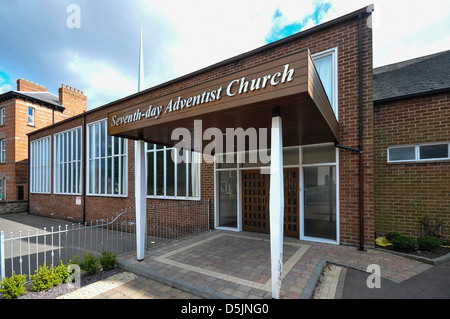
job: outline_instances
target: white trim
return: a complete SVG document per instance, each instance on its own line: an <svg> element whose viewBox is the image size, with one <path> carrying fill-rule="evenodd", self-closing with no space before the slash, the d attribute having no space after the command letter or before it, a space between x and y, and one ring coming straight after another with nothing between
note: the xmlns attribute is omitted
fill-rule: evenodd
<svg viewBox="0 0 450 319"><path fill-rule="evenodd" d="M75 182L76 184L75 186L81 191L77 192L73 192L73 174L77 169L77 163L80 162L80 172L84 171L83 170L83 163L82 158L83 150L81 146L80 159L76 159L74 149L76 149L78 145L71 143L71 157L69 160L69 150L66 145L70 137L71 141L72 142L73 132L79 131L80 139L82 139L82 134L83 134L81 125L73 128L54 134L53 153L54 154L53 167L54 174L53 181L53 190L54 194L59 195L81 195L83 191L83 183L78 178ZM59 136L60 143L60 147L64 148L62 151L66 153L64 159L60 164L58 161L58 155L56 150L58 146L56 142ZM56 168L57 164L63 166L65 170L65 174L61 174L60 173L58 177L56 173ZM66 184L65 191L58 192L57 189L56 179L61 177L59 185L60 190L64 190L64 187L61 186L63 181ZM72 170L70 171L71 181L71 185L68 184L68 178L64 178L69 176L69 163L72 164ZM70 185L71 192L69 192L69 187ZM73 165L76 165L74 170Z"/></svg>
<svg viewBox="0 0 450 319"><path fill-rule="evenodd" d="M200 153L189 151L189 158L185 165L186 174L185 178L186 182L186 196L178 195L178 175L177 175L179 163L174 162L174 195L167 195L167 151L171 151L175 147L168 147L164 146L160 149L156 149L156 144L150 143L146 143L145 148L145 174L148 180L148 154L153 153L153 195L149 194L145 195L147 199L176 200L191 201L197 201L201 200L201 180L202 158ZM157 159L157 152L163 152L163 167L164 177L163 181L164 185L163 190L165 195L156 195L157 181L156 183ZM193 165L192 157L193 153L196 158L194 162L198 165L199 182L198 189L198 196L189 196L190 187L191 189L192 178L189 173L189 164ZM148 144L153 144L153 149L148 148Z"/></svg>
<svg viewBox="0 0 450 319"><path fill-rule="evenodd" d="M340 205L339 174L339 151L337 148L335 149L336 155L336 162L332 163L303 164L302 163L303 158L302 154L303 148L308 147L324 146L329 145L331 146L333 144L326 143L324 144L319 144L310 146L306 146L300 147L300 181L299 181L301 190L300 193L300 240L323 243L336 245L340 245ZM335 166L336 176L336 240L332 240L323 238L315 237L305 236L304 231L304 178L303 167L317 167L319 166Z"/></svg>
<svg viewBox="0 0 450 319"><path fill-rule="evenodd" d="M330 55L332 56L332 60L333 66L332 71L333 75L333 95L331 103L334 112L337 119L339 119L339 98L338 85L339 81L338 70L338 47L335 47L330 49L316 53L312 55L313 60L317 58L321 58Z"/></svg>
<svg viewBox="0 0 450 319"><path fill-rule="evenodd" d="M441 162L450 160L450 142L444 141L445 142L422 143L418 144L402 145L391 146L387 148L386 153L387 151L387 163L390 164L413 163L436 162ZM432 146L435 145L447 145L447 153L448 151L447 157L440 158L420 159L420 148L424 146ZM407 160L390 160L390 149L399 149L401 148L414 148L414 154L415 158Z"/></svg>
<svg viewBox="0 0 450 319"><path fill-rule="evenodd" d="M299 240L302 240L314 242L320 242L330 244L339 245L340 241L340 192L339 185L340 181L339 176L339 150L335 148L335 162L329 162L309 164L303 164L303 148L310 148L328 146L333 146L333 143L321 143L321 144L287 147L283 148L283 151L287 149L297 148L299 152L299 160L298 165L283 165L283 168L298 168L299 170L299 217ZM336 173L336 240L332 240L320 238L310 237L304 235L304 224L303 220L304 216L304 198L303 193L304 183L303 176L304 178L303 169L305 167L320 167L323 166L334 166ZM235 167L225 168L218 168L219 164L216 160L214 163L214 224L215 229L235 231L238 232L242 231L242 196L242 172L246 170L255 170L263 168L268 168L267 166L241 167L238 161ZM224 227L218 225L219 217L219 213L218 175L216 174L223 171L237 171L238 203L237 205L238 219L236 228ZM224 154L216 154L219 155L226 155Z"/></svg>
<svg viewBox="0 0 450 319"><path fill-rule="evenodd" d="M108 135L107 122L107 118L106 118L95 121L86 124L86 149L87 153L86 160L86 196L99 197L107 197L124 198L128 197L128 166L129 160L128 156L129 150L128 139L115 137ZM115 170L115 162L116 158L118 162L118 177L119 193L115 194L114 192ZM98 161L99 168L98 175L94 174L91 176L90 165L90 161ZM101 139L102 135L102 123L105 123L104 146L105 148L103 157L101 147L102 143ZM108 159L111 159L111 182L108 186ZM94 134L94 145L93 148L94 155L91 159L91 137L92 131ZM94 187L98 178L98 192L93 188L93 192L90 191L91 185L91 177L93 178L93 185ZM118 139L119 149L115 155L114 139ZM111 137L111 152L108 156L108 138ZM95 148L99 142L99 152L97 157L95 153ZM104 171L104 178L101 182L102 170ZM124 149L124 154L121 153L121 144ZM99 133L97 139L95 136L97 129ZM122 165L124 157L125 159L125 165ZM122 169L125 169L125 174L122 174ZM103 159L104 161L104 167L101 165ZM121 179L123 175L125 175L125 180ZM125 193L121 193L123 189Z"/></svg>
<svg viewBox="0 0 450 319"><path fill-rule="evenodd" d="M36 111L35 107L28 106L27 117L27 124L33 126L35 125L35 111ZM33 114L32 115L29 114L30 110L31 109L33 110ZM32 122L30 122L30 116L31 116Z"/></svg>
<svg viewBox="0 0 450 319"><path fill-rule="evenodd" d="M30 193L41 194L51 194L51 173L52 161L51 157L52 151L52 137L53 136L49 135L42 138L34 140L30 142L30 154L29 158L30 170ZM46 148L47 154L47 160L44 164L44 152L43 148ZM36 167L39 170L35 171ZM38 173L38 176L33 175ZM46 176L41 175L46 173ZM40 183L35 185L35 182ZM44 172L41 170L44 169Z"/></svg>

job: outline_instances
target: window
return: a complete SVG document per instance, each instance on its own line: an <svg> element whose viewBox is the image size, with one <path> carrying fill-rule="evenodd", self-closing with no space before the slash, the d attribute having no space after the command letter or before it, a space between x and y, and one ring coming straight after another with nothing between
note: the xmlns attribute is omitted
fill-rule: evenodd
<svg viewBox="0 0 450 319"><path fill-rule="evenodd" d="M187 151L184 154L180 151L173 148L151 144L146 144L147 192L148 196L159 198L173 198L196 199L200 198L200 170L201 158L199 153ZM173 152L174 159L172 159L172 150Z"/></svg>
<svg viewBox="0 0 450 319"><path fill-rule="evenodd" d="M87 125L87 142L88 168L87 172L88 188L88 195L127 196L127 191L128 161L127 157L128 143L127 139L109 136L107 133L107 120L103 120Z"/></svg>
<svg viewBox="0 0 450 319"><path fill-rule="evenodd" d="M50 193L51 171L50 173L51 151L51 140L50 136L37 140L30 142L30 191L33 193Z"/></svg>
<svg viewBox="0 0 450 319"><path fill-rule="evenodd" d="M55 159L54 161L55 165L54 170L55 171L54 178L54 190L55 194L81 194L81 168L82 148L81 150L82 139L81 126L55 135L54 140L54 155Z"/></svg>
<svg viewBox="0 0 450 319"><path fill-rule="evenodd" d="M28 110L28 124L30 125L34 125L35 113L35 109L33 107L29 107Z"/></svg>
<svg viewBox="0 0 450 319"><path fill-rule="evenodd" d="M338 118L338 97L337 90L338 92L337 65L337 48L335 48L313 55L313 58L315 66L328 97L331 105L337 118Z"/></svg>
<svg viewBox="0 0 450 319"><path fill-rule="evenodd" d="M0 177L0 201L2 201L6 200L6 178L2 177L1 179Z"/></svg>
<svg viewBox="0 0 450 319"><path fill-rule="evenodd" d="M0 109L0 126L3 125L5 125L5 107L1 108Z"/></svg>
<svg viewBox="0 0 450 319"><path fill-rule="evenodd" d="M6 141L7 140L3 139L1 140L0 141L0 162L4 163L6 160Z"/></svg>
<svg viewBox="0 0 450 319"><path fill-rule="evenodd" d="M431 161L440 160L446 160L450 159L450 143L446 142L444 143L415 145L392 147L388 148L387 157L388 155L388 163L403 162Z"/></svg>

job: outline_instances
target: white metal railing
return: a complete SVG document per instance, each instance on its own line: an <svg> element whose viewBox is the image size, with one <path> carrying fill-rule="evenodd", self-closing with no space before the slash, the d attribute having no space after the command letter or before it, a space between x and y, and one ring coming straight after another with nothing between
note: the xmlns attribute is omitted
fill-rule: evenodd
<svg viewBox="0 0 450 319"><path fill-rule="evenodd" d="M136 251L136 228L134 208L129 208L122 211L110 220L98 220L94 222L61 226L43 229L42 233L36 227L34 235L29 229L25 235L20 230L17 236L10 232L9 236L5 235L4 231L0 231L0 277L1 281L6 276L13 276L14 272L18 274L28 274L28 281L37 269L45 263L48 266L59 265L60 261L67 263L77 255L81 258L87 252L99 253L103 250L107 250L118 256Z"/></svg>

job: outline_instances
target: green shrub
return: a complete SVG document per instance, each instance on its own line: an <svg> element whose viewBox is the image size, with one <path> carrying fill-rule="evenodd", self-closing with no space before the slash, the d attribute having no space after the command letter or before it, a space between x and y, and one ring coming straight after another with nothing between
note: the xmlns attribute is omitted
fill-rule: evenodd
<svg viewBox="0 0 450 319"><path fill-rule="evenodd" d="M6 298L11 299L15 299L26 293L27 291L25 287L25 283L27 280L27 275L17 275L14 271L12 277L6 277L2 280L0 288L0 292L3 293Z"/></svg>
<svg viewBox="0 0 450 319"><path fill-rule="evenodd" d="M419 237L417 240L419 249L428 251L432 250L441 246L441 240L435 237L426 236L422 236L424 237Z"/></svg>
<svg viewBox="0 0 450 319"><path fill-rule="evenodd" d="M66 283L68 279L71 274L68 269L68 265L72 264L71 263L71 261L68 262L68 264L64 265L62 261L60 259L60 265L55 268L54 271L55 281L56 285L63 283Z"/></svg>
<svg viewBox="0 0 450 319"><path fill-rule="evenodd" d="M387 236L385 236L388 241L390 241L395 238L402 236L400 233L396 232L390 232L385 235Z"/></svg>
<svg viewBox="0 0 450 319"><path fill-rule="evenodd" d="M96 273L98 271L100 264L100 260L93 254L89 252L83 256L83 261L79 263L81 269L85 270L88 274L92 275Z"/></svg>
<svg viewBox="0 0 450 319"><path fill-rule="evenodd" d="M415 238L408 236L400 235L396 235L389 240L392 244L394 249L399 251L408 253L416 249L417 249L418 245L417 241Z"/></svg>
<svg viewBox="0 0 450 319"><path fill-rule="evenodd" d="M100 258L100 263L104 271L105 270L106 271L112 269L116 267L118 263L117 256L112 254L111 252L103 250L101 253Z"/></svg>
<svg viewBox="0 0 450 319"><path fill-rule="evenodd" d="M37 292L44 291L48 290L57 285L57 280L54 271L44 263L44 265L39 267L39 271L35 271L36 273L37 274L31 276L31 278L33 282L33 290Z"/></svg>

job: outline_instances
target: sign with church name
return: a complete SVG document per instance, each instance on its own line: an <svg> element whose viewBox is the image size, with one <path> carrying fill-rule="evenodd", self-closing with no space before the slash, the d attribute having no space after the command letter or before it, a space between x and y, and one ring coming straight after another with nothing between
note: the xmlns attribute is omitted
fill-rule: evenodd
<svg viewBox="0 0 450 319"><path fill-rule="evenodd" d="M197 116L229 107L239 107L246 104L259 102L260 100L270 98L270 94L283 88L288 88L298 84L298 79L306 74L298 69L307 68L309 50L304 50L281 58L244 69L235 73L214 79L205 83L190 87L152 100L146 103L140 103L135 106L110 112L108 116L108 134L113 135L174 120L182 120L191 116Z"/></svg>
<svg viewBox="0 0 450 319"><path fill-rule="evenodd" d="M266 75L260 78L254 79L250 81L243 77L230 82L225 89L222 86L213 90L209 89L199 94L184 98L181 96L175 99L170 99L167 105L163 105L157 106L149 105L147 109L142 110L138 108L134 113L120 116L116 115L112 115L110 126L113 127L131 123L145 119L153 118L158 119L165 114L196 106L201 104L210 103L221 99L224 93L229 97L266 88L268 85L273 86L280 85L293 80L294 73L294 69L290 68L289 64L285 64L284 70L271 75Z"/></svg>

